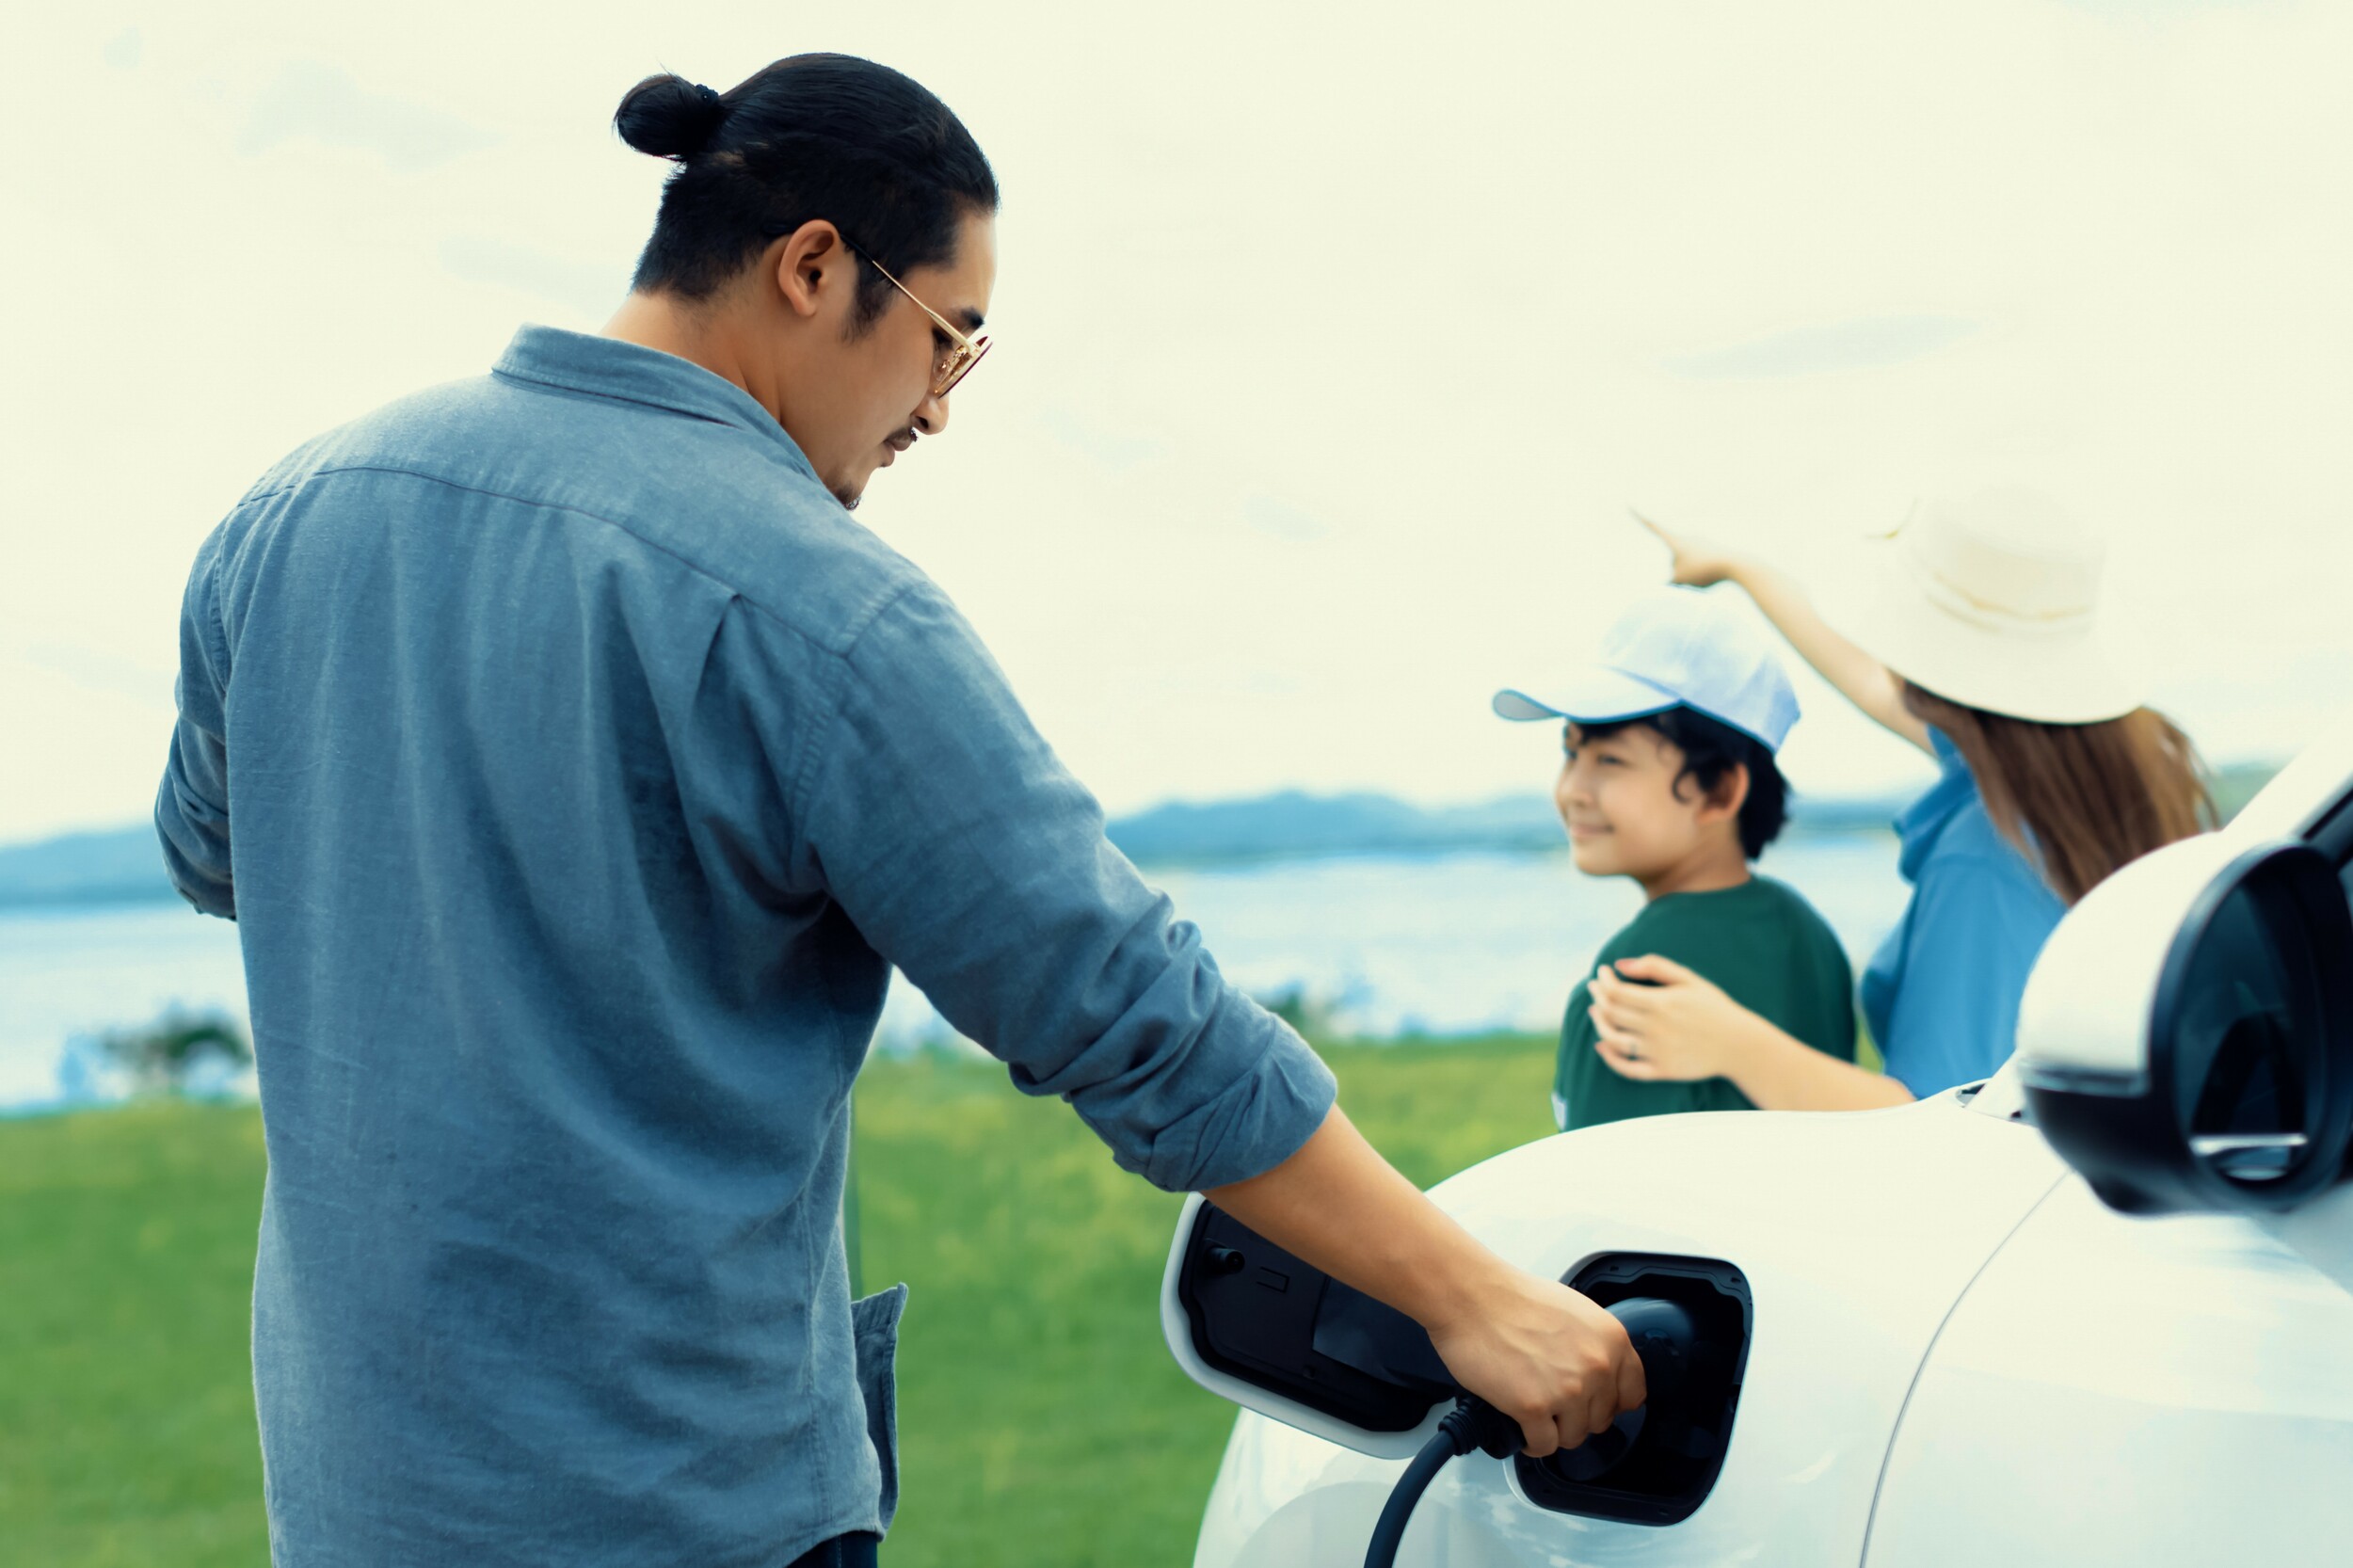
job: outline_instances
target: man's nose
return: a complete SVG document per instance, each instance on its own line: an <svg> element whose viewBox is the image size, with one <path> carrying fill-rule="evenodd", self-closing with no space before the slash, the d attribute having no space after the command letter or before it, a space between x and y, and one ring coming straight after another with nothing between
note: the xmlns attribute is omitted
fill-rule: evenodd
<svg viewBox="0 0 2353 1568"><path fill-rule="evenodd" d="M917 407L913 418L914 426L923 436L936 436L945 430L949 422L949 401L946 395L933 393L927 395Z"/></svg>

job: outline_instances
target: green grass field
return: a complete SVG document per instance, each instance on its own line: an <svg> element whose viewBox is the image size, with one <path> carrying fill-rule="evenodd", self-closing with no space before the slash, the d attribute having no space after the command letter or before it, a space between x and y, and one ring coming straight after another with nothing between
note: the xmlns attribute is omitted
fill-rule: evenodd
<svg viewBox="0 0 2353 1568"><path fill-rule="evenodd" d="M1019 1096L994 1064L934 1057L871 1066L858 1089L858 1192L866 1288L905 1279L913 1288L899 1356L904 1501L884 1556L891 1565L1186 1564L1233 1411L1185 1382L1160 1345L1158 1282L1178 1201L1122 1173L1066 1107ZM0 1566L254 1565L267 1560L247 1347L248 1302L264 1161L257 1114L249 1110L154 1103L120 1111L0 1123ZM1549 1130L1550 1040L1328 1047L1350 1114L1400 1167L1422 1185Z"/></svg>

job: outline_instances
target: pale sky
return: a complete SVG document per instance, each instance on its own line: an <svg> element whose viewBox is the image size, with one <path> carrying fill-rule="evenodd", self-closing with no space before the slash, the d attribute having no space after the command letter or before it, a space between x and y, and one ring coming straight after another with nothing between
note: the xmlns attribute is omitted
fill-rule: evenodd
<svg viewBox="0 0 2353 1568"><path fill-rule="evenodd" d="M2284 3L1648 4L1365 8L891 5L819 15L769 5L80 5L11 24L0 209L7 372L0 384L0 840L141 817L168 738L179 594L198 542L255 476L302 439L424 384L483 373L520 321L595 329L620 296L666 166L620 146L608 120L629 84L664 67L723 88L776 56L830 47L904 69L959 111L995 164L1004 191L993 355L955 396L952 430L880 477L858 516L942 582L983 632L1049 739L1113 810L1298 785L1453 801L1545 786L1554 739L1488 716L1487 693L1561 665L1664 567L1626 504L1795 562L1900 518L1914 498L2005 477L2044 486L2110 534L2113 605L2148 648L2157 696L2217 758L2283 757L2353 693L2353 520L2341 459L2353 404L2353 6ZM1919 777L1919 762L1810 682L1785 762L1801 791L1873 791Z"/></svg>

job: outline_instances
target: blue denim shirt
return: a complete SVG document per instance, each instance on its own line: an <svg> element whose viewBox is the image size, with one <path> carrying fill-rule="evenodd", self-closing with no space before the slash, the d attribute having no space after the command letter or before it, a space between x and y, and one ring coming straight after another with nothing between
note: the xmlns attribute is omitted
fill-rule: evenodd
<svg viewBox="0 0 2353 1568"><path fill-rule="evenodd" d="M1929 731L1943 776L1895 824L1900 840L1899 872L1915 888L1904 915L1871 962L1859 985L1866 1025L1884 1058L1886 1072L1921 1098L1993 1074L2011 1054L2022 993L2041 948L2064 912L2064 904L2024 855L1993 826L1961 752L1942 731Z"/></svg>
<svg viewBox="0 0 2353 1568"><path fill-rule="evenodd" d="M855 1341L888 1341L895 1298L854 1317L839 1225L851 1094L895 963L1027 1093L1065 1098L1127 1168L1173 1192L1253 1176L1299 1148L1334 1101L1329 1072L1289 1030L1225 984L1192 927L1105 840L1097 804L1059 764L947 596L844 512L780 426L742 390L687 361L617 342L527 327L490 376L413 396L301 448L259 483L201 546L184 598L179 722L156 811L170 870L197 908L239 921L269 1159L255 1281L252 1343L273 1547L279 1564L782 1564L827 1536L886 1525L888 1416L861 1398Z"/></svg>

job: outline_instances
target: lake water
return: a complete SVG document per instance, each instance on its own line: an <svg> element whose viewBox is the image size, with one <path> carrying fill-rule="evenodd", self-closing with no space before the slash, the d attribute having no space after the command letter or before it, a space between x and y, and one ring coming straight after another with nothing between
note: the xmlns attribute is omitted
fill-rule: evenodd
<svg viewBox="0 0 2353 1568"><path fill-rule="evenodd" d="M1466 1033L1498 1028L1556 1029L1566 992L1601 943L1639 907L1639 892L1624 881L1585 879L1563 855L1346 858L1146 872L1197 925L1226 975L1256 995L1297 989L1340 1031L1369 1035ZM74 1040L109 1028L147 1022L173 1004L246 1015L244 983L234 927L173 904L0 915L0 1108L25 1110L109 1097L121 1090ZM1799 836L1769 850L1761 867L1806 894L1840 934L1858 968L1899 916L1906 891L1897 875L1892 834ZM894 984L880 1032L880 1048L895 1051L954 1039L914 987Z"/></svg>

